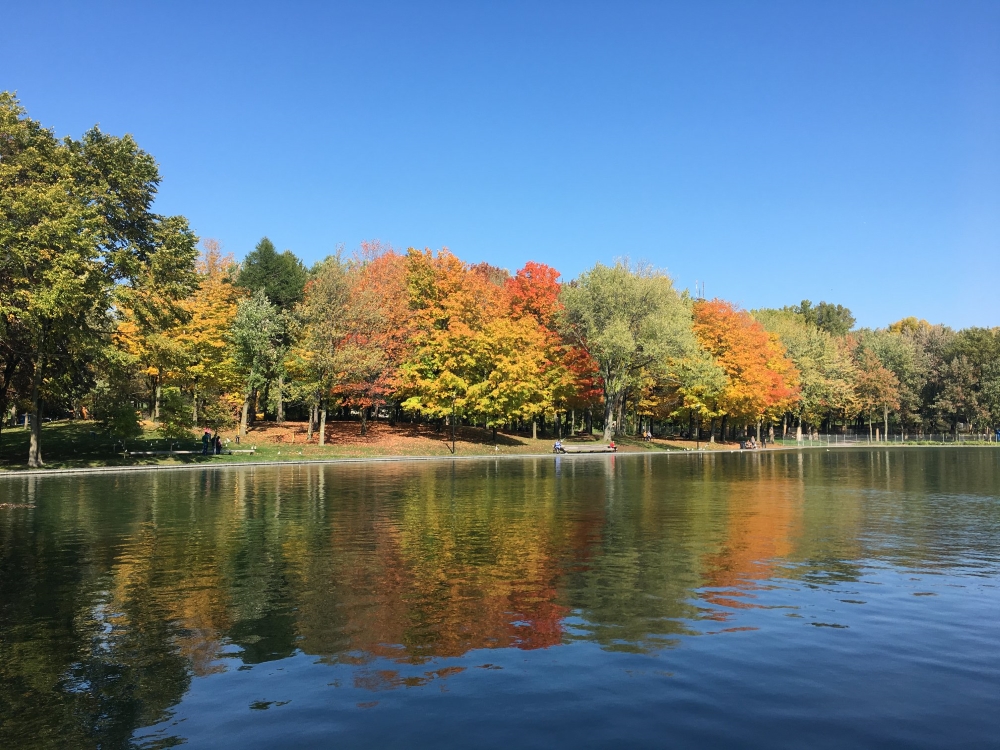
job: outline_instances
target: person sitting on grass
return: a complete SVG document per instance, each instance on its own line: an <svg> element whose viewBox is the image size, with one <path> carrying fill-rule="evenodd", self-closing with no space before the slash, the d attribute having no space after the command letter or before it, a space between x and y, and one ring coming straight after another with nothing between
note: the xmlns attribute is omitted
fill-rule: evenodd
<svg viewBox="0 0 1000 750"><path fill-rule="evenodd" d="M609 442L609 447L613 452L617 452L617 447L613 439Z"/></svg>
<svg viewBox="0 0 1000 750"><path fill-rule="evenodd" d="M565 449L562 444L558 438L554 445L553 449L554 453L566 453Z"/></svg>

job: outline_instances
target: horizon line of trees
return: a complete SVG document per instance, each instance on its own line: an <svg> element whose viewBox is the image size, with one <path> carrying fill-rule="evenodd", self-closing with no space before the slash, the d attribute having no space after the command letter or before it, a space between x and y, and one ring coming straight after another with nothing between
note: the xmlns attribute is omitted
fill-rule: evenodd
<svg viewBox="0 0 1000 750"><path fill-rule="evenodd" d="M183 217L160 217L149 210L160 178L154 160L128 136L117 138L92 129L81 140L61 139L30 119L11 94L0 94L0 415L32 414L28 465L42 466L41 426L45 412L91 417L119 441L136 438L146 417L168 437L190 437L194 427L250 429L259 417L282 423L290 412L306 420L309 438L324 444L328 416L357 417L364 435L372 418L424 420L454 429L461 424L514 431L549 426L556 436L597 425L606 439L667 424L696 438L729 440L747 434L855 427L914 434L986 428L1000 423L1000 328L954 330L909 317L882 329L856 329L849 309L825 302L746 312L723 300L702 300L678 291L665 271L624 260L597 265L567 283L549 266L531 261L514 273L483 263L466 263L447 251L408 249L404 254L375 240L348 257L342 249L308 269L289 249L280 253L266 236L240 264L211 239L199 244Z"/></svg>

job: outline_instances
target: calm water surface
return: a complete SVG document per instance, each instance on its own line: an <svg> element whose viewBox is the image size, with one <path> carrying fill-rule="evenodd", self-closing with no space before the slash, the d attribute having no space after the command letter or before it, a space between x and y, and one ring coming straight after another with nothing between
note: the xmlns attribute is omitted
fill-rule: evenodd
<svg viewBox="0 0 1000 750"><path fill-rule="evenodd" d="M361 748L848 747L997 747L1000 727L1000 449L905 449L753 454L569 457L517 460L253 468L87 477L0 478L0 748L62 747Z"/></svg>

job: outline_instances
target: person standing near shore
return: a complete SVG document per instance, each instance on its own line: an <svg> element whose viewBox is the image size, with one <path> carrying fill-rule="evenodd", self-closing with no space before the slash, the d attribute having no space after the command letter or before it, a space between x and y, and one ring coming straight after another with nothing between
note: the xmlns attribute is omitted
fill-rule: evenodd
<svg viewBox="0 0 1000 750"><path fill-rule="evenodd" d="M206 428L202 437L202 442L203 446L202 455L209 455L209 447L211 439L211 432Z"/></svg>

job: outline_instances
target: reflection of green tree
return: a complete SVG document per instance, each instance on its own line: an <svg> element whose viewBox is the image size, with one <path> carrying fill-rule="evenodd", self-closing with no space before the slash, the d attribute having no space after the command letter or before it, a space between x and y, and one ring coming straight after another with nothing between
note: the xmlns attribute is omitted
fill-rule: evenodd
<svg viewBox="0 0 1000 750"><path fill-rule="evenodd" d="M75 515L79 509L70 497L66 502L44 502L31 512L30 520L8 516L0 546L0 721L0 747L124 747L136 727L162 720L187 689L189 678L185 663L173 646L173 627L144 595L144 584L138 583L125 598L111 601L107 562L117 533L135 521L127 515L105 518L111 527Z"/></svg>
<svg viewBox="0 0 1000 750"><path fill-rule="evenodd" d="M693 633L690 622L700 618L700 607L693 599L693 592L705 582L702 560L711 547L719 525L713 511L724 492L718 485L708 482L709 464L690 460L681 466L682 474L671 473L671 479L682 483L683 490L673 485L666 493L662 475L647 459L642 461L619 460L616 466L597 476L584 476L568 490L577 493L590 486L595 502L602 502L606 516L604 532L592 564L569 575L566 587L569 603L585 620L579 636L616 650L646 650L672 644L676 636Z"/></svg>

